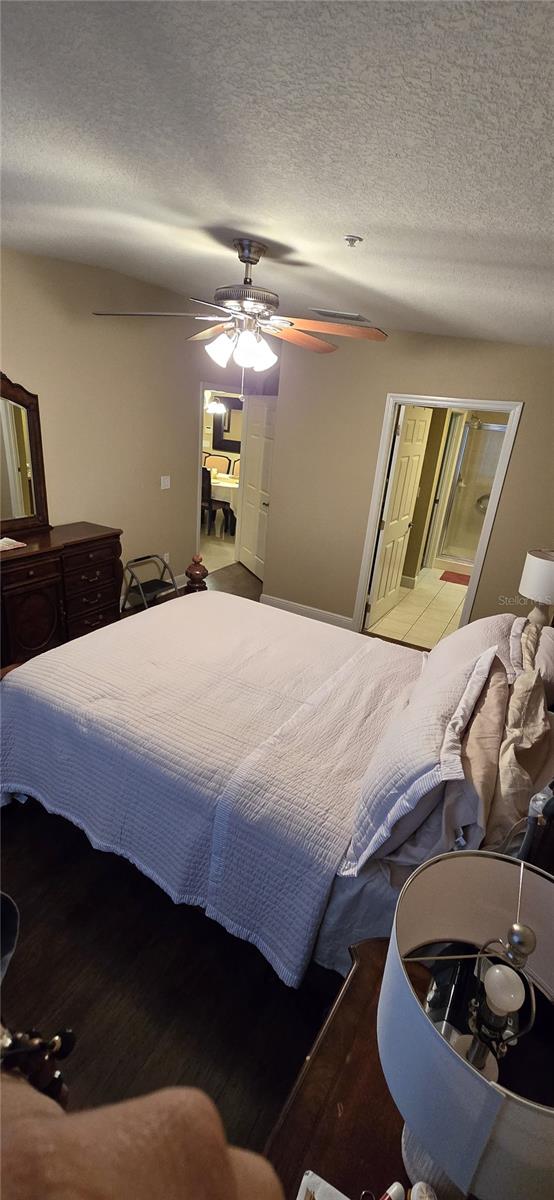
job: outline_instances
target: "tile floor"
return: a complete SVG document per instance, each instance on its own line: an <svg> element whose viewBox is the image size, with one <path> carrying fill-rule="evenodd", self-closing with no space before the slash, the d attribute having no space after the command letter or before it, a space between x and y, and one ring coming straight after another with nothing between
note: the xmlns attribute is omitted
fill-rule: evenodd
<svg viewBox="0 0 554 1200"><path fill-rule="evenodd" d="M365 626L372 633L430 649L440 640L458 628L467 589L465 585L445 582L440 579L443 570L425 567L415 589L402 588L401 598L397 605L375 624Z"/></svg>
<svg viewBox="0 0 554 1200"><path fill-rule="evenodd" d="M216 517L215 528L209 536L206 532L204 527L201 531L199 551L208 570L212 572L235 562L235 537L223 532L223 526Z"/></svg>

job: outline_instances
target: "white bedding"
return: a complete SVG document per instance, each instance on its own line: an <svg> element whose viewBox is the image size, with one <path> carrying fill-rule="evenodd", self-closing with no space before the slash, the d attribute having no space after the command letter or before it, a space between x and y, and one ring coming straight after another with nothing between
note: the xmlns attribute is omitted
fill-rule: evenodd
<svg viewBox="0 0 554 1200"><path fill-rule="evenodd" d="M3 793L30 795L83 828L95 846L122 854L163 887L175 901L200 904L224 926L260 947L285 983L298 985L312 951L336 872L350 839L361 778L399 694L421 671L421 654L214 591L173 601L55 649L11 673L3 683Z"/></svg>

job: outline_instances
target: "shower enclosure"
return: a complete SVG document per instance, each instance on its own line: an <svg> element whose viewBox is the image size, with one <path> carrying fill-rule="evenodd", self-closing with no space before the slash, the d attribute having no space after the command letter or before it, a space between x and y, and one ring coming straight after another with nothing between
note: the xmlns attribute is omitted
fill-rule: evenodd
<svg viewBox="0 0 554 1200"><path fill-rule="evenodd" d="M431 524L425 558L426 564L444 569L459 567L462 571L473 564L484 520L506 428L505 424L481 420L476 415L451 412L448 431L436 498L435 520Z"/></svg>

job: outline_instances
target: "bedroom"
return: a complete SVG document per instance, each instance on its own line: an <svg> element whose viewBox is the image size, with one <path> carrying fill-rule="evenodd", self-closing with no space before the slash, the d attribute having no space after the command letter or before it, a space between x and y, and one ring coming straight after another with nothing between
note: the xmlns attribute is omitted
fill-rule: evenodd
<svg viewBox="0 0 554 1200"><path fill-rule="evenodd" d="M161 617L174 640L156 687L170 686L174 713L188 712L207 756L226 753L240 721L274 736L264 697L256 714L247 708L249 645L264 646L265 685L279 680L289 714L291 681L320 689L354 652L346 648L362 627L368 582L361 571L388 396L445 397L523 406L468 625L502 612L524 618L533 606L518 590L528 550L554 545L548 484L552 453L552 357L546 261L551 230L545 174L547 5L417 5L353 5L344 21L345 5L232 5L73 4L4 4L3 372L38 398L49 522L55 528L83 520L122 534L122 559L166 551L180 588L198 543L203 390L212 384L236 395L243 391L240 367L217 368L193 336L195 319L93 318L94 311L197 311L189 296L211 302L216 289L242 277L232 241L250 234L269 246L254 272L254 284L278 292L285 315L323 308L362 316L388 334L386 342L328 336L337 352L317 353L271 338L279 363L278 393L264 390L267 376L245 372L244 395L278 394L262 603L236 619L236 596L196 627L194 612L218 596L188 596L92 633L88 644L107 646L119 632L134 663L147 665L152 686ZM217 1100L232 1141L261 1150L341 980L311 973L297 992L284 987L257 950L170 896L120 855L93 849L75 819L52 814L35 801L5 807L5 884L22 910L21 942L6 981L5 1016L31 1027L73 1023L80 1039L66 1069L75 1108L123 1099L168 1084L198 1084ZM3 709L29 672L35 697L25 719L38 719L38 690L58 685L35 675L88 643L76 638L8 673L2 683ZM178 614L218 662L185 665L174 623ZM117 712L139 721L150 709L133 676L121 676ZM312 619L305 637L283 632L292 618ZM392 656L377 677L384 694L395 677ZM247 102L238 85L247 69L251 94L265 102ZM98 1031L112 1065L93 1049ZM183 972L178 943L196 972ZM351 232L364 238L352 248L343 240ZM133 1052L137 1037L144 1039L145 1055ZM85 898L99 895L96 915ZM178 674L186 690L172 692Z"/></svg>

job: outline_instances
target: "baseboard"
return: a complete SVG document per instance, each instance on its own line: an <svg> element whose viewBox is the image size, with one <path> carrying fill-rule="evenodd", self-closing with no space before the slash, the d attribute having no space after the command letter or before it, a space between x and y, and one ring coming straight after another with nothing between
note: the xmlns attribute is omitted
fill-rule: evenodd
<svg viewBox="0 0 554 1200"><path fill-rule="evenodd" d="M263 593L260 598L260 602L295 614L315 620L326 622L348 630L355 631L354 621L353 617L347 617L342 615L311 607L298 604L284 599L271 596Z"/></svg>
<svg viewBox="0 0 554 1200"><path fill-rule="evenodd" d="M417 585L419 578L419 572L416 577L404 576L404 574L401 578L401 586L410 589L414 589Z"/></svg>

